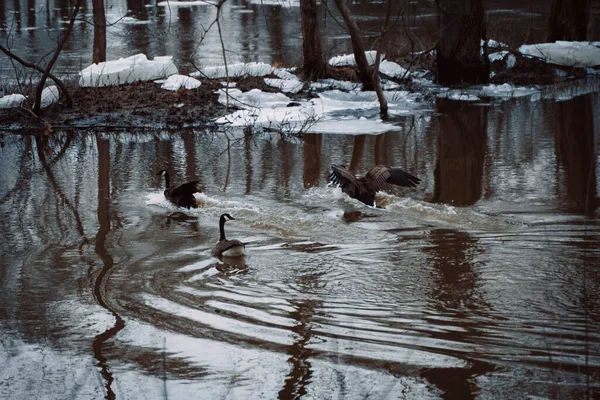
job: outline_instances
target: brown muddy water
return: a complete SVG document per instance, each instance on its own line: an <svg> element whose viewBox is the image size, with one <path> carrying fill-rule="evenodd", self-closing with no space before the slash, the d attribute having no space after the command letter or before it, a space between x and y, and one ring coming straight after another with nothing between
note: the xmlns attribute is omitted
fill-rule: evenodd
<svg viewBox="0 0 600 400"><path fill-rule="evenodd" d="M435 114L402 118L397 130L379 135L311 135L285 139L237 132L58 132L50 138L4 134L0 137L0 399L147 399L151 398L280 399L594 398L600 395L600 247L598 149L600 97L595 93L564 102L515 100L489 105L439 102ZM423 179L417 189L387 188L378 201L386 208L374 209L346 197L326 181L331 163L345 163L360 174L379 163L402 167ZM159 169L169 168L178 182L197 177L206 188L197 210L176 209L163 198ZM237 219L226 224L227 236L248 243L244 259L217 260L209 254L218 237L218 217L226 211Z"/></svg>

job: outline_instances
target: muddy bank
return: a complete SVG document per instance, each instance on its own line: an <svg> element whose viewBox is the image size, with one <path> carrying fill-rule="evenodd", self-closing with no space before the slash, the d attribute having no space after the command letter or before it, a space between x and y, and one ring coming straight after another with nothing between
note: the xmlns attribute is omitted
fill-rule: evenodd
<svg viewBox="0 0 600 400"><path fill-rule="evenodd" d="M8 110L0 110L0 130L22 133L49 133L58 129L92 129L96 130L141 129L149 129L210 128L215 126L215 119L233 111L218 102L218 89L222 88L224 79L199 79L203 84L196 89L172 91L161 89L160 84L153 82L142 82L117 86L94 88L83 88L74 83L69 85L74 107L68 108L62 100L43 110L41 120L31 113L31 105L26 102L22 107ZM496 84L508 83L517 86L534 86L545 85L585 77L585 70L548 64L536 59L528 58L517 55L515 65L508 69L506 58L490 63L491 78L489 83ZM236 88L245 92L255 88L267 92L278 92L279 90L265 84L263 77L247 77L239 79L232 79ZM423 92L426 98L433 101L436 95L429 89L424 89L420 83L409 79L395 79L386 75L382 77L400 84L401 89L413 92ZM353 68L347 67L331 67L328 74L330 78L358 82L358 77ZM435 57L431 54L420 59L419 69L433 66ZM296 95L288 95L292 100L316 96L315 91L304 90ZM29 99L33 97L34 87L26 91L31 93ZM429 79L433 79L433 73L428 73ZM310 82L306 82L304 89L308 88ZM562 70L562 75L556 72Z"/></svg>

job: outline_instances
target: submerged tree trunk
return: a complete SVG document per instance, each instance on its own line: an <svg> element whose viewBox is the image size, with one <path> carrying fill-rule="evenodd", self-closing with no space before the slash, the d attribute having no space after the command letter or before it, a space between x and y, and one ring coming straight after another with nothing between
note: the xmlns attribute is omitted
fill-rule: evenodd
<svg viewBox="0 0 600 400"><path fill-rule="evenodd" d="M486 61L487 51L481 54L481 40L485 38L485 21L482 0L438 0L438 23L440 31L440 36L437 48L437 57L436 82L443 85L451 85L463 83L472 84L487 83L489 79L489 62Z"/></svg>
<svg viewBox="0 0 600 400"><path fill-rule="evenodd" d="M552 0L547 41L552 42L559 40L574 41L583 41L587 40L587 30L589 18L590 4L590 0Z"/></svg>
<svg viewBox="0 0 600 400"><path fill-rule="evenodd" d="M104 4L104 0L92 0L93 10L94 35L93 44L93 50L92 63L106 62L106 18Z"/></svg>
<svg viewBox="0 0 600 400"><path fill-rule="evenodd" d="M326 77L327 67L323 54L321 37L317 17L317 9L316 0L300 0L301 15L301 19L303 42L303 55L304 59L303 70L305 77L311 80Z"/></svg>
<svg viewBox="0 0 600 400"><path fill-rule="evenodd" d="M349 9L345 0L335 0L335 3L343 18L349 31L359 77L363 85L363 90L373 90L374 88L372 76L369 72L369 65L365 55L364 47L363 47L361 34L357 24L352 17Z"/></svg>

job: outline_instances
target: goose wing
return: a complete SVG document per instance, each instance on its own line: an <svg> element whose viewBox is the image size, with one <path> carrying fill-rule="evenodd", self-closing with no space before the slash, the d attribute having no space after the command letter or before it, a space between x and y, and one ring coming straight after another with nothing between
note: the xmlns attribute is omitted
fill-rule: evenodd
<svg viewBox="0 0 600 400"><path fill-rule="evenodd" d="M352 197L359 191L360 186L356 177L347 169L343 166L334 164L330 167L332 168L332 173L330 174L329 179L332 183L337 184L342 188L342 191Z"/></svg>
<svg viewBox="0 0 600 400"><path fill-rule="evenodd" d="M363 179L368 186L375 191L379 191L386 183L389 183L405 187L415 187L420 181L420 179L405 171L399 168L395 168L383 165L377 165L371 169Z"/></svg>
<svg viewBox="0 0 600 400"><path fill-rule="evenodd" d="M191 181L178 186L173 188L170 190L170 194L174 197L201 192L202 188L200 184L199 186L199 181Z"/></svg>

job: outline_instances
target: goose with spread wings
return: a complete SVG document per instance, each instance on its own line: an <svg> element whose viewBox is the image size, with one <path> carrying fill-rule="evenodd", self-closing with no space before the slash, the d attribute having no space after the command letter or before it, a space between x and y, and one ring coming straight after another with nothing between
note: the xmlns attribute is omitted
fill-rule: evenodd
<svg viewBox="0 0 600 400"><path fill-rule="evenodd" d="M343 165L332 164L332 172L329 177L332 183L339 185L344 193L370 206L375 206L375 194L387 183L393 184L405 187L415 187L420 183L420 179L405 171L399 168L382 165L374 166L365 176L358 178Z"/></svg>
<svg viewBox="0 0 600 400"><path fill-rule="evenodd" d="M157 175L165 176L165 185L164 194L165 198L175 205L189 209L192 208L197 208L197 201L193 194L202 192L202 187L199 183L199 181L193 181L181 184L182 185L171 185L169 173L163 169Z"/></svg>

